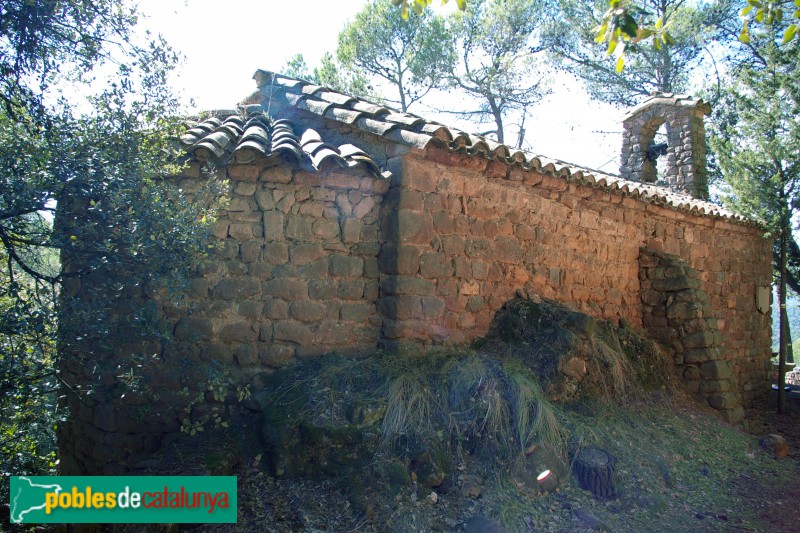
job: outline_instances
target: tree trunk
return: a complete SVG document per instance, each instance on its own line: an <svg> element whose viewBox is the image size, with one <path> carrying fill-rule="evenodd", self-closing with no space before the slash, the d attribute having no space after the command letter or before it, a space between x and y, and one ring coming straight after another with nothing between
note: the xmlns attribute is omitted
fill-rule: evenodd
<svg viewBox="0 0 800 533"><path fill-rule="evenodd" d="M790 323L788 319L788 309L787 307L786 319L783 324L785 331L787 341L786 346L786 362L788 366L794 363L793 352L793 340ZM787 269L787 300L788 298L788 280L789 274Z"/></svg>
<svg viewBox="0 0 800 533"><path fill-rule="evenodd" d="M779 361L778 384L778 413L783 414L785 411L785 389L786 373L785 368L787 349L786 345L788 341L788 320L786 306L786 279L787 235L787 223L782 216L780 238L779 275L779 314L780 325L779 332Z"/></svg>
<svg viewBox="0 0 800 533"><path fill-rule="evenodd" d="M517 148L520 150L522 150L525 134L525 123L527 112L527 105L523 106L521 123L518 137Z"/></svg>
<svg viewBox="0 0 800 533"><path fill-rule="evenodd" d="M495 121L496 128L497 143L504 144L504 136L502 116L502 111L499 106L495 103L494 98L487 98L491 112Z"/></svg>
<svg viewBox="0 0 800 533"><path fill-rule="evenodd" d="M397 80L396 85L398 90L399 96L399 101L402 112L407 112L407 108L406 97L404 89L403 80L403 75L401 67L398 60L397 69Z"/></svg>
<svg viewBox="0 0 800 533"><path fill-rule="evenodd" d="M800 247L796 242L792 234L787 240L787 286L796 294L800 295ZM778 254L776 249L775 256L777 260Z"/></svg>

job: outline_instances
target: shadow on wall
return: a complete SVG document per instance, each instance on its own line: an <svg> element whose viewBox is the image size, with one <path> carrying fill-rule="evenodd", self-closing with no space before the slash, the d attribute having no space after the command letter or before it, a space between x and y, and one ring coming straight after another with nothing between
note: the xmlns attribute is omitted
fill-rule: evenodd
<svg viewBox="0 0 800 533"><path fill-rule="evenodd" d="M672 351L684 385L687 390L700 396L713 408L719 410L724 419L731 423L739 423L744 417L741 396L733 392L739 390L730 362L724 356L717 320L713 315L707 294L702 288L699 273L685 261L675 256L643 248L640 252L640 273L643 310L643 324L648 334Z"/></svg>

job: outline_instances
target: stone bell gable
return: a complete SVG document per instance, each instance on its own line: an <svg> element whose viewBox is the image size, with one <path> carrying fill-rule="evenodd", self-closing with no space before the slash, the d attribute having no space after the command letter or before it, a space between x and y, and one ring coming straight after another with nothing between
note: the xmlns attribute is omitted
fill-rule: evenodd
<svg viewBox="0 0 800 533"><path fill-rule="evenodd" d="M664 181L666 186L675 192L682 192L698 199L708 200L708 192L704 116L710 114L710 105L699 99L669 94L655 94L625 114L623 122L623 140L620 163L620 174L624 179L646 183L657 182L656 158L662 156L666 158ZM654 142L655 134L662 125L666 126L667 136L666 146Z"/></svg>
<svg viewBox="0 0 800 533"><path fill-rule="evenodd" d="M221 405L191 400L222 379L233 390L254 383L255 377L298 360L334 351L424 354L429 347L462 346L486 334L499 308L520 293L552 299L597 318L622 321L658 340L673 355L686 387L732 422L741 421L743 405L768 382L771 339L768 293L771 280L771 244L758 224L693 195L521 151L422 118L281 74L257 71L257 89L235 111L219 112L191 124L182 139L188 163L175 180L189 201L208 180L227 180L226 202L214 222L215 252L196 267L180 307L151 290L141 296L170 330L170 339L132 339L124 346L86 345L87 339L75 339L77 365L63 365L62 378L69 385L85 382L82 366L102 357L111 367L143 354L148 362L137 371L143 392L119 398L120 385L110 373L98 387L91 405L66 396L71 417L62 430L61 456L64 474L123 472L179 431L203 420ZM90 280L80 280L66 297L87 298ZM695 118L703 105L696 103L680 111Z"/></svg>

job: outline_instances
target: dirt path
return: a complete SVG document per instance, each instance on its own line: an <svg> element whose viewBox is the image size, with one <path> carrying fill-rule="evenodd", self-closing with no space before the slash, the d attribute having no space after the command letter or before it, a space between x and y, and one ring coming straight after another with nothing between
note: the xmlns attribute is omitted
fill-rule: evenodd
<svg viewBox="0 0 800 533"><path fill-rule="evenodd" d="M791 484L787 486L776 486L767 479L754 477L755 483L743 483L737 488L750 496L754 510L765 525L765 531L784 532L800 531L800 461L800 408L800 400L787 400L787 413L780 415L776 412L777 400L776 396L767 396L757 401L747 412L748 432L759 438L772 433L779 434L787 440L790 458L796 462L786 461L787 467L796 470Z"/></svg>

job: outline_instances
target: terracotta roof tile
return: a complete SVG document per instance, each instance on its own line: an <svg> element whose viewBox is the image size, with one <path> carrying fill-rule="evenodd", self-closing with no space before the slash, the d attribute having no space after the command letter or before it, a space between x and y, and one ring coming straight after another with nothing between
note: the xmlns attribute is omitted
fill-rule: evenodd
<svg viewBox="0 0 800 533"><path fill-rule="evenodd" d="M420 132L429 135L434 138L445 141L449 141L453 139L450 129L446 127L436 123L429 123L424 124L421 129L420 127Z"/></svg>
<svg viewBox="0 0 800 533"><path fill-rule="evenodd" d="M303 94L310 95L325 89L323 87L315 84L302 82L302 80L290 80L291 81L300 81L300 89Z"/></svg>
<svg viewBox="0 0 800 533"><path fill-rule="evenodd" d="M327 110L336 105L333 103L311 98L303 98L296 103L295 105L300 109L306 110L321 116L325 114Z"/></svg>
<svg viewBox="0 0 800 533"><path fill-rule="evenodd" d="M514 149L476 135L471 135L409 113L402 113L371 102L349 96L305 81L261 70L254 75L264 95L283 96L290 105L323 117L359 128L364 131L421 149L436 146L471 156L503 161L527 170L543 172L567 180L575 180L622 195L636 197L645 202L699 215L724 219L745 225L758 226L757 222L734 213L718 205L675 192L659 186L624 180L619 176ZM648 100L632 111L647 105L662 103L677 103L684 106L704 109L707 104L686 96L663 94Z"/></svg>
<svg viewBox="0 0 800 533"><path fill-rule="evenodd" d="M389 122L403 125L413 129L418 125L425 123L425 120L419 117L405 113L391 112L381 119Z"/></svg>
<svg viewBox="0 0 800 533"><path fill-rule="evenodd" d="M332 118L339 121L347 124L351 124L363 115L363 113L356 110L344 109L337 107L332 107L324 114L328 118Z"/></svg>
<svg viewBox="0 0 800 533"><path fill-rule="evenodd" d="M257 155L268 157L282 156L294 161L298 166L312 172L319 170L324 165L337 165L341 167L362 166L375 176L384 179L390 176L366 152L351 144L338 145L326 143L317 131L306 128L298 137L289 119L271 120L260 111L260 106L247 106L247 117L233 111L219 112L220 116L213 116L191 125L180 140L186 151L201 161L211 161L219 165L226 165L231 162L246 163L253 161Z"/></svg>
<svg viewBox="0 0 800 533"><path fill-rule="evenodd" d="M431 139L429 136L404 129L400 128L395 128L385 134L386 138L419 148L420 149L425 149L430 143Z"/></svg>
<svg viewBox="0 0 800 533"><path fill-rule="evenodd" d="M385 122L379 119L374 119L366 117L361 117L354 123L359 127L365 131L380 136L384 135L391 130L399 127L399 125L397 124Z"/></svg>
<svg viewBox="0 0 800 533"><path fill-rule="evenodd" d="M289 102L291 104L295 106L302 100L306 99L306 95L302 95L287 93L285 96Z"/></svg>
<svg viewBox="0 0 800 533"><path fill-rule="evenodd" d="M357 100L357 101L351 104L352 109L366 113L372 116L385 115L390 113L390 110L382 106L361 100Z"/></svg>
<svg viewBox="0 0 800 533"><path fill-rule="evenodd" d="M354 97L351 97L337 92L327 91L323 91L316 94L317 97L323 100L339 105L345 106L358 100Z"/></svg>

